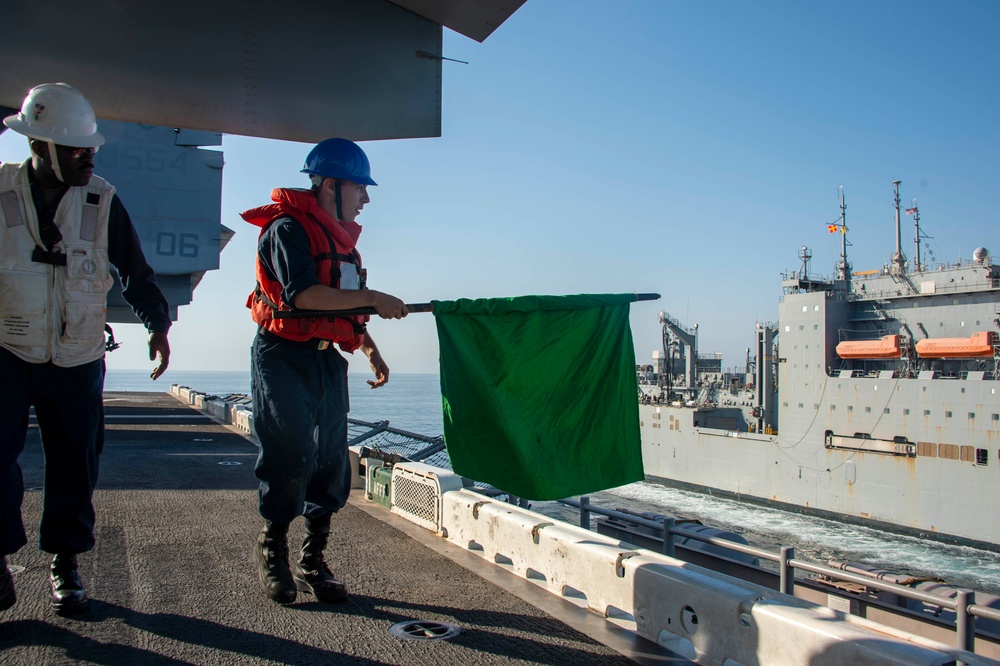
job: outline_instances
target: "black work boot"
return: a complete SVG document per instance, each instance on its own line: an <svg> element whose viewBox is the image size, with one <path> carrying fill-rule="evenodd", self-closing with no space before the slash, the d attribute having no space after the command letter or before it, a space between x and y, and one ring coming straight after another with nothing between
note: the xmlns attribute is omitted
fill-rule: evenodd
<svg viewBox="0 0 1000 666"><path fill-rule="evenodd" d="M72 554L56 554L53 558L50 574L51 600L53 609L57 614L64 615L80 613L87 609L89 600L81 580L77 572L76 556Z"/></svg>
<svg viewBox="0 0 1000 666"><path fill-rule="evenodd" d="M289 568L287 538L288 524L273 523L265 520L265 525L256 542L255 554L261 586L270 599L279 604L290 604L296 600L296 586Z"/></svg>
<svg viewBox="0 0 1000 666"><path fill-rule="evenodd" d="M16 601L16 596L14 583L12 574L8 568L5 556L0 556L0 611L8 609L14 605Z"/></svg>
<svg viewBox="0 0 1000 666"><path fill-rule="evenodd" d="M326 603L344 602L349 595L344 583L336 580L325 562L324 553L329 534L331 514L327 515L315 520L306 519L306 534L303 544L300 558L293 570L296 587L302 592L313 594L318 601Z"/></svg>

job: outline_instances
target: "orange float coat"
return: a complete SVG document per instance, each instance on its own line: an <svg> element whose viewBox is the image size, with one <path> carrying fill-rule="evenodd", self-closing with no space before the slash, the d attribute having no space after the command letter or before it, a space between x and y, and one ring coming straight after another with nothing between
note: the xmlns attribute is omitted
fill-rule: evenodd
<svg viewBox="0 0 1000 666"><path fill-rule="evenodd" d="M361 276L361 259L355 247L362 227L355 223L336 219L318 205L315 195L310 190L277 188L270 193L274 203L249 210L241 214L244 220L261 228L261 235L277 219L290 217L298 221L308 236L311 253L320 283L335 288L339 288L341 262L354 263ZM281 302L282 284L269 277L258 258L256 265L257 288L246 300L254 321L266 331L292 341L320 339L336 342L344 351L352 352L361 346L368 316L287 318L274 319L274 310L290 311L295 309Z"/></svg>

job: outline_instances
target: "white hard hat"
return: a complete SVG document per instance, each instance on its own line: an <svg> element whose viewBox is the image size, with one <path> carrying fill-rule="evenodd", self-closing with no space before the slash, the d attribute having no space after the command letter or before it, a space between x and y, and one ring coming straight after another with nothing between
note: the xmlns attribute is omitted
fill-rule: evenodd
<svg viewBox="0 0 1000 666"><path fill-rule="evenodd" d="M24 100L20 113L4 118L4 124L12 130L33 139L37 139L60 145L79 148L98 148L106 141L97 129L95 114L91 105L81 92L66 83L46 83L32 88Z"/></svg>

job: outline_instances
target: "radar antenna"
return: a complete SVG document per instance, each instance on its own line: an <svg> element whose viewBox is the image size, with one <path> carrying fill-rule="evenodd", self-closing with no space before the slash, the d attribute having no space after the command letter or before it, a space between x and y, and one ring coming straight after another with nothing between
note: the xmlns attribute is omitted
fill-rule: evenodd
<svg viewBox="0 0 1000 666"><path fill-rule="evenodd" d="M807 247L803 246L797 255L802 262L802 266L800 270L799 277L800 279L804 280L808 279L808 264L812 256L811 250Z"/></svg>

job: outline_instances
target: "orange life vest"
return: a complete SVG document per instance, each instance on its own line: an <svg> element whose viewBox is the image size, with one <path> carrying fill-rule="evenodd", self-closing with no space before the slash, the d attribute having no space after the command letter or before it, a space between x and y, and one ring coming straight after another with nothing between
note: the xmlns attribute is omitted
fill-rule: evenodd
<svg viewBox="0 0 1000 666"><path fill-rule="evenodd" d="M336 219L318 205L315 195L310 190L277 188L270 193L274 203L249 210L241 214L242 219L261 228L261 236L275 220L289 216L298 221L308 235L310 250L320 283L335 288L340 286L340 262L353 263L361 276L361 259L355 247L362 228L356 223ZM257 287L246 300L254 321L268 332L292 341L304 341L316 338L336 342L344 351L352 352L361 346L368 316L287 318L274 319L274 310L290 311L295 309L281 301L282 284L268 276L258 257L256 264Z"/></svg>

